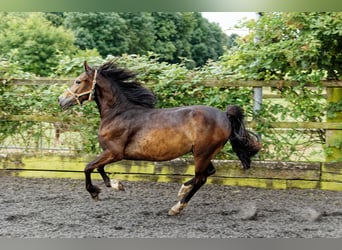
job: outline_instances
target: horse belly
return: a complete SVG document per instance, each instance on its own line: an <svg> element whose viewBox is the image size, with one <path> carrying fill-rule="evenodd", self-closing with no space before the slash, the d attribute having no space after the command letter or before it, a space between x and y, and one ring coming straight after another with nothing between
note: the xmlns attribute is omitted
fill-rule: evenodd
<svg viewBox="0 0 342 250"><path fill-rule="evenodd" d="M173 129L161 130L151 131L145 135L138 135L126 146L124 159L138 160L161 161L174 159L187 153L191 151L192 147L191 139L187 133L172 130Z"/></svg>

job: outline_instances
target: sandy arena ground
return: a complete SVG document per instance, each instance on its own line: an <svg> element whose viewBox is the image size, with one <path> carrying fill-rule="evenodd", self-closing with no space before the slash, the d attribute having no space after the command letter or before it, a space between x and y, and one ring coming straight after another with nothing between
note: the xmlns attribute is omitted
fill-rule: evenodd
<svg viewBox="0 0 342 250"><path fill-rule="evenodd" d="M173 217L168 215L169 208L177 202L177 193L180 187L178 183L123 182L126 190L121 192L106 188L101 181L93 181L102 188L99 202L94 202L84 188L84 180L60 179L37 179L13 177L2 175L0 179L2 190L0 194L0 237L76 238L92 237L131 238L253 238L283 238L342 237L342 192L314 190L272 190L243 187L234 187L215 185L206 185L195 195L181 215Z"/></svg>

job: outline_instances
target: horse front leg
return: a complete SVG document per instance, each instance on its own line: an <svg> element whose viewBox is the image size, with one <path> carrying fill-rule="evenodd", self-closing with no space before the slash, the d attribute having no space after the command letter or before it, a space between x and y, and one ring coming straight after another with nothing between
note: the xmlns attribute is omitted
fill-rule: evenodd
<svg viewBox="0 0 342 250"><path fill-rule="evenodd" d="M92 173L94 169L99 169L98 170L102 177L106 185L107 186L111 187L110 179L109 178L104 171L104 167L105 165L122 159L111 152L105 151L93 161L87 164L84 171L85 175L85 183L86 189L90 194L92 198L96 201L99 200L99 194L102 190L100 188L92 184L91 177L91 173Z"/></svg>
<svg viewBox="0 0 342 250"><path fill-rule="evenodd" d="M119 191L123 191L125 190L123 184L122 185L121 181L112 179L112 180L110 179L104 170L104 166L100 166L98 169L98 171L100 174L106 186L106 187L113 188L115 190Z"/></svg>
<svg viewBox="0 0 342 250"><path fill-rule="evenodd" d="M107 187L111 187L111 181L110 179L104 170L104 166L99 166L101 167L97 167L99 168L97 169L101 176L106 186Z"/></svg>

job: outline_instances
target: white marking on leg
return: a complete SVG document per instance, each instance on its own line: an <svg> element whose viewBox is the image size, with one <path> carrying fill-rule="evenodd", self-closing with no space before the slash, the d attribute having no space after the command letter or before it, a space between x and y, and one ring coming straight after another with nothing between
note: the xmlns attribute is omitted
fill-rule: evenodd
<svg viewBox="0 0 342 250"><path fill-rule="evenodd" d="M169 215L174 216L179 214L187 205L187 203L183 203L179 202L171 208L168 213Z"/></svg>
<svg viewBox="0 0 342 250"><path fill-rule="evenodd" d="M193 187L193 185L187 185L187 186L183 184L180 189L177 196L178 198L178 200L182 200L189 192Z"/></svg>
<svg viewBox="0 0 342 250"><path fill-rule="evenodd" d="M123 185L120 180L116 180L112 179L110 182L112 188L117 191L123 191L125 190Z"/></svg>

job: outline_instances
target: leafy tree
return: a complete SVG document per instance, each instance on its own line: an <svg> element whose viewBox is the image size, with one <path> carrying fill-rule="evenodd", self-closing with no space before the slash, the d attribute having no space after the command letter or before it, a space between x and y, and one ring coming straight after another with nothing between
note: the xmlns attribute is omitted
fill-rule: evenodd
<svg viewBox="0 0 342 250"><path fill-rule="evenodd" d="M118 13L112 12L92 12L88 13L78 12L70 12L65 14L64 26L74 31L76 39L76 45L83 50L96 48L103 57L107 56L108 54L119 55L129 50L129 43L127 34L128 28L125 21Z"/></svg>
<svg viewBox="0 0 342 250"><path fill-rule="evenodd" d="M190 60L192 60L191 49L192 44L190 42L193 30L194 30L195 24L195 18L193 14L194 13L185 12L174 16L177 18L176 21L177 33L175 37L173 39L175 45L177 49L176 53L174 55L174 59L175 57L177 63L181 62L182 58L186 58Z"/></svg>
<svg viewBox="0 0 342 250"><path fill-rule="evenodd" d="M217 60L224 52L223 48L227 43L227 38L217 24L212 24L199 13L183 12L160 12L116 13L112 12L82 13L74 12L76 13L65 13L64 26L74 31L76 38L76 45L81 49L91 49L95 48L100 52L101 56L105 57L110 54L117 56L125 53L132 54L146 55L149 52L153 52L159 55L158 59L171 63L177 63L186 61L188 67L200 66L207 62L208 59ZM56 18L49 17L53 20Z"/></svg>
<svg viewBox="0 0 342 250"><path fill-rule="evenodd" d="M167 61L173 63L179 63L184 58L188 59L186 63L188 67L200 66L205 64L209 59L216 60L223 54L225 46L227 42L227 37L216 23L211 23L199 13L191 13L187 12L183 13L163 13L158 12L152 14L155 19L156 34L157 38L155 45L154 52L158 54Z"/></svg>
<svg viewBox="0 0 342 250"><path fill-rule="evenodd" d="M216 60L222 55L224 51L224 47L227 43L227 37L222 31L220 27L215 23L210 23L207 19L203 18L200 13L194 13L195 21L195 25L194 30L192 34L190 42L192 46L191 51L192 59L196 62L196 66L200 66L205 64L209 59Z"/></svg>
<svg viewBox="0 0 342 250"><path fill-rule="evenodd" d="M238 38L240 36L234 33L232 33L232 34L228 36L227 45L227 49L231 49L232 47L237 46L237 42L236 41Z"/></svg>
<svg viewBox="0 0 342 250"><path fill-rule="evenodd" d="M174 56L173 56L177 49L173 41L173 37L175 37L177 33L176 23L171 19L175 19L174 17L175 13L169 13L160 12L154 13L152 15L154 19L154 27L156 36L156 40L154 44L153 52L157 53L163 60L170 61L174 60Z"/></svg>
<svg viewBox="0 0 342 250"><path fill-rule="evenodd" d="M124 13L119 13L121 18L123 18L125 21L127 29L123 31L127 37L128 45L128 50L121 53L134 54L138 54L143 55L147 53L147 51L152 51L153 45L154 47L155 34L153 20L151 13L143 12L122 12Z"/></svg>
<svg viewBox="0 0 342 250"><path fill-rule="evenodd" d="M60 54L71 54L76 49L74 45L74 38L73 34L69 32L62 27L56 27L44 18L43 14L39 13L0 13L1 22L0 27L1 28L0 39L0 54L10 62L21 65L22 71L29 72L42 76L46 76L52 73L54 69L58 64Z"/></svg>
<svg viewBox="0 0 342 250"><path fill-rule="evenodd" d="M302 76L304 71L308 75L314 72L326 73L328 78L337 78L341 76L342 68L342 13L338 12L328 13L301 13L265 13L260 17L258 21L253 20L243 24L252 31L246 36L237 40L238 46L225 55L223 60L226 64L231 72L237 76L245 78L262 79L288 79L297 80Z"/></svg>
<svg viewBox="0 0 342 250"><path fill-rule="evenodd" d="M64 12L45 12L44 15L45 18L50 21L53 25L57 27L62 26L65 18Z"/></svg>
<svg viewBox="0 0 342 250"><path fill-rule="evenodd" d="M191 34L193 30L193 24L194 20L191 13L185 13L173 12L169 13L163 12L156 12L152 14L154 20L154 24L156 39L152 51L159 55L162 60L173 63L179 63L181 60L181 58L187 58L191 60L191 46L190 41Z"/></svg>

